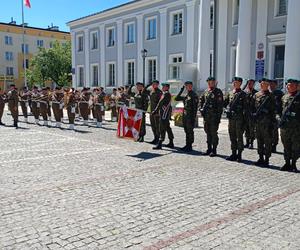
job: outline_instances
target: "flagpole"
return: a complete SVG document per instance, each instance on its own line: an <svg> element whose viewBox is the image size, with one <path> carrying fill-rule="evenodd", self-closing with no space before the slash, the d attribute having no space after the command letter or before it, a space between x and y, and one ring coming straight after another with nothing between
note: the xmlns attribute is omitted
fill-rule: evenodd
<svg viewBox="0 0 300 250"><path fill-rule="evenodd" d="M21 0L22 12L22 26L23 32L22 36L23 44L23 56L24 78L24 86L27 87L27 83L26 70L27 70L26 67L26 57L25 48L26 50L25 41L25 32L24 15L24 5L23 0Z"/></svg>

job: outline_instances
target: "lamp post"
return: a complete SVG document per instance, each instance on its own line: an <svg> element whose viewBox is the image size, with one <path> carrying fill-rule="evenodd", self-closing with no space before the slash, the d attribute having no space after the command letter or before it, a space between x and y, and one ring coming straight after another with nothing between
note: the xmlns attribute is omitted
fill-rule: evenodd
<svg viewBox="0 0 300 250"><path fill-rule="evenodd" d="M143 60L143 83L145 86L145 63L148 51L145 49L144 48L141 52Z"/></svg>

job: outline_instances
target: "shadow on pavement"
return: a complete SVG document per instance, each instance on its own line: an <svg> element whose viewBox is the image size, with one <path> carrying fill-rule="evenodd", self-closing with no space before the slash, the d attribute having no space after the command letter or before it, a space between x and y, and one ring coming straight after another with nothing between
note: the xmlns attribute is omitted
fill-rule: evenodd
<svg viewBox="0 0 300 250"><path fill-rule="evenodd" d="M145 152L141 152L141 153L134 155L127 155L125 156L136 158L142 160L148 160L163 156L165 156L160 154L155 153Z"/></svg>

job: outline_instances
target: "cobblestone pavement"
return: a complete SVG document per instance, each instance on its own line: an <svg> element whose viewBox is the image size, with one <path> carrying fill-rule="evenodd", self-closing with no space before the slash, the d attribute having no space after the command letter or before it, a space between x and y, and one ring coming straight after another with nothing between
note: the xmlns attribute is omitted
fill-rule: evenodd
<svg viewBox="0 0 300 250"><path fill-rule="evenodd" d="M22 129L16 130L11 127L0 127L0 147L0 249L169 249L300 249L300 174L279 172L279 168L283 163L282 154L273 155L271 161L273 167L268 169L255 167L251 164L257 157L255 150L246 150L244 155L245 161L241 164L228 162L223 159L230 151L226 125L224 120L220 129L220 140L219 157L213 158L202 156L200 152L205 150L205 139L202 127L196 130L195 152L191 154L183 154L176 150L153 151L149 143L137 143L116 138L115 123L105 122L103 129L79 127L80 132L75 132L20 123ZM182 128L174 128L176 146L181 147L184 143L184 134ZM147 127L147 141L152 140L151 128ZM5 115L4 121L11 125L11 117Z"/></svg>

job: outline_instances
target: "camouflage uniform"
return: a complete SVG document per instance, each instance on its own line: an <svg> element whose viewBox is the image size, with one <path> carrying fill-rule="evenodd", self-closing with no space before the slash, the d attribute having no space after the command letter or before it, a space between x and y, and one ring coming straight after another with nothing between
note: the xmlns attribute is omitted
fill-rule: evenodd
<svg viewBox="0 0 300 250"><path fill-rule="evenodd" d="M284 148L284 156L286 163L284 167L280 170L286 170L297 171L296 163L300 156L300 100L300 96L299 94L295 97L296 93L292 94L287 93L287 94L283 96L282 101L283 113L292 101L293 103L289 110L287 117L287 121L282 125L280 130L281 138ZM296 98L294 101L292 99Z"/></svg>
<svg viewBox="0 0 300 250"><path fill-rule="evenodd" d="M6 95L3 93L1 93L1 88L0 90L0 125L4 125L4 123L2 123L2 118L4 111L6 99Z"/></svg>
<svg viewBox="0 0 300 250"><path fill-rule="evenodd" d="M264 92L262 91L257 92L254 97L255 109L255 120L256 130L257 142L259 158L257 165L261 165L268 166L269 164L269 159L272 153L272 136L274 128L275 114L275 101L274 97L272 93L268 91ZM267 97L269 101L266 101L264 107L261 106ZM261 110L260 114L257 113L260 108Z"/></svg>
<svg viewBox="0 0 300 250"><path fill-rule="evenodd" d="M204 92L200 98L200 110L203 117L204 123L204 130L207 135L207 144L208 148L206 154L207 155L215 156L217 147L219 142L218 131L221 118L223 111L223 94L221 90L217 88L212 89L208 89Z"/></svg>
<svg viewBox="0 0 300 250"><path fill-rule="evenodd" d="M181 96L184 90L184 86L178 94L175 99L177 101L183 101L184 105L183 117L182 121L183 121L184 130L186 134L186 146L182 149L185 151L191 151L192 149L192 145L194 142L194 131L197 113L198 107L199 99L197 95L193 90L188 92L185 96Z"/></svg>
<svg viewBox="0 0 300 250"><path fill-rule="evenodd" d="M254 89L250 90L249 89L245 91L246 93L246 99L245 126L245 131L246 143L245 147L253 149L253 143L255 139L255 124L254 120L252 116L252 113L254 113L254 100L253 98L254 96L258 91Z"/></svg>
<svg viewBox="0 0 300 250"><path fill-rule="evenodd" d="M272 152L274 153L276 152L276 148L278 144L279 140L278 123L279 117L281 116L282 112L282 98L284 94L281 90L277 89L272 92L273 96L274 94L275 102L275 114L277 118L277 120L274 120L273 132L272 139Z"/></svg>
<svg viewBox="0 0 300 250"><path fill-rule="evenodd" d="M14 127L18 128L18 114L19 116L18 108L18 104L19 100L17 90L15 89L11 89L7 94L8 106L14 121Z"/></svg>
<svg viewBox="0 0 300 250"><path fill-rule="evenodd" d="M229 160L234 161L236 160L241 161L241 155L244 148L243 138L245 118L246 102L246 94L243 90L240 89L229 92L225 97L224 104L225 108L229 105L229 110L233 111L228 114L228 122L229 120L228 128L231 145L232 155L226 159Z"/></svg>

